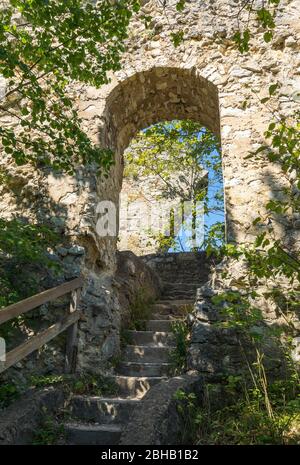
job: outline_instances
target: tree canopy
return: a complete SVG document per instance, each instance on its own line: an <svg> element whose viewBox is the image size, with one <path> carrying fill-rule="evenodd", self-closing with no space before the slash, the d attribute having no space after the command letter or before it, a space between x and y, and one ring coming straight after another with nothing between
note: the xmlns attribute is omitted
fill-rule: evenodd
<svg viewBox="0 0 300 465"><path fill-rule="evenodd" d="M108 81L107 72L120 69L120 57L124 49L124 41L127 36L127 28L132 14L140 8L137 0L130 0L89 2L80 0L11 0L3 3L0 9L0 73L6 80L6 90L0 101L0 116L9 115L16 121L17 127L0 127L0 137L5 151L19 165L30 162L40 166L49 166L71 172L76 164L87 163L94 161L106 169L112 163L112 154L93 144L82 129L78 115L68 92L68 84L75 81L99 87Z"/></svg>
<svg viewBox="0 0 300 465"><path fill-rule="evenodd" d="M199 249L203 247L205 242L214 235L216 239L215 243L222 242L224 227L223 219L224 207L223 181L220 142L214 134L200 124L189 120L174 120L155 124L138 133L125 153L125 177L140 179L149 176L160 181L161 186L159 196L171 205L174 199L182 205L182 214L178 220L182 226L181 234L185 236L185 247L190 248L193 235L187 240L188 233L196 228L196 219L200 214L213 219L208 224L204 223L205 235L204 243L198 244ZM179 239L171 236L165 237L162 231L159 235L159 244L164 248L175 247ZM191 202L190 207L183 202ZM173 225L170 230L178 229ZM181 240L180 248L184 247ZM222 218L215 215L220 214ZM170 219L172 223L172 214Z"/></svg>

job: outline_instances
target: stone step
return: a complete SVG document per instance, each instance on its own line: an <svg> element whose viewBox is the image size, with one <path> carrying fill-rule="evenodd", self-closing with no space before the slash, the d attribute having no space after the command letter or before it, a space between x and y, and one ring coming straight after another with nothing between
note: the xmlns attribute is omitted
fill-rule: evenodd
<svg viewBox="0 0 300 465"><path fill-rule="evenodd" d="M152 377L142 376L124 376L116 375L111 377L110 378L119 386L119 395L124 398L130 398L134 397L136 399L141 399L147 392L151 387L167 378L164 376L156 376Z"/></svg>
<svg viewBox="0 0 300 465"><path fill-rule="evenodd" d="M168 376L171 367L171 363L149 363L127 362L120 362L117 368L118 373L122 375L137 377L157 377Z"/></svg>
<svg viewBox="0 0 300 465"><path fill-rule="evenodd" d="M141 345L146 345L155 347L158 346L170 346L174 345L174 337L172 333L163 331L142 331L128 330L127 332L129 337L132 344Z"/></svg>
<svg viewBox="0 0 300 465"><path fill-rule="evenodd" d="M175 294L182 295L184 300L185 299L188 298L183 296L187 296L194 295L197 293L197 289L198 287L186 289L183 289L179 286L174 285L173 287L163 289L162 296L168 295L171 294Z"/></svg>
<svg viewBox="0 0 300 465"><path fill-rule="evenodd" d="M196 287L193 289L182 289L179 287L173 286L175 287L170 287L166 289L164 289L162 294L163 296L171 294L171 295L175 294L184 296L188 296L192 298L197 293L197 289Z"/></svg>
<svg viewBox="0 0 300 465"><path fill-rule="evenodd" d="M170 347L157 347L134 345L128 345L125 349L123 357L123 360L127 362L157 363L164 362L169 362L170 356Z"/></svg>
<svg viewBox="0 0 300 465"><path fill-rule="evenodd" d="M159 310L163 309L170 312L183 309L183 310L188 306L194 305L195 299L173 300L162 299L158 301L151 307L155 310Z"/></svg>
<svg viewBox="0 0 300 465"><path fill-rule="evenodd" d="M194 305L194 301L190 300L188 304L176 305L172 306L172 301L165 301L169 304L157 304L152 307L152 315L151 320L161 320L178 319L185 317L188 313L192 312Z"/></svg>
<svg viewBox="0 0 300 465"><path fill-rule="evenodd" d="M83 396L77 395L72 398L68 407L68 411L72 418L80 420L89 423L89 422L101 424L120 423L125 423L129 418L132 411L139 402L139 399L123 398L107 398L96 396Z"/></svg>
<svg viewBox="0 0 300 465"><path fill-rule="evenodd" d="M179 289L183 291L186 290L194 290L200 287L199 282L195 282L193 283L189 281L183 282L177 281L174 281L170 282L163 282L163 288L164 290L175 289Z"/></svg>
<svg viewBox="0 0 300 465"><path fill-rule="evenodd" d="M207 280L207 273L205 273L202 269L202 271L197 268L193 268L193 267L187 271L186 269L178 269L175 271L171 269L166 272L161 273L160 276L162 282L172 282L175 280L181 282L185 282L189 281L194 282L196 281L199 282L203 281L203 279Z"/></svg>
<svg viewBox="0 0 300 465"><path fill-rule="evenodd" d="M121 435L122 430L121 425L113 424L115 425L98 425L94 424L74 423L67 423L63 424L66 437L66 442L71 445L115 445L119 442Z"/></svg>
<svg viewBox="0 0 300 465"><path fill-rule="evenodd" d="M199 276L170 276L170 279L162 279L162 284L164 287L169 286L173 286L175 285L179 287L180 286L186 286L190 287L197 286L201 286L202 280L199 279Z"/></svg>
<svg viewBox="0 0 300 465"><path fill-rule="evenodd" d="M147 331L156 331L171 332L172 324L172 320L170 319L166 319L168 320L150 320L145 322ZM173 321L176 321L174 318Z"/></svg>
<svg viewBox="0 0 300 465"><path fill-rule="evenodd" d="M185 314L184 312L180 313L176 312L178 313L171 314L165 313L153 313L151 317L151 320L161 320L165 321L167 320L173 322L171 321L181 320L185 317L187 312Z"/></svg>
<svg viewBox="0 0 300 465"><path fill-rule="evenodd" d="M196 298L196 290L195 293L189 293L187 292L183 293L179 291L177 292L172 292L164 293L163 296L166 300L172 301L173 300L184 299L195 300Z"/></svg>

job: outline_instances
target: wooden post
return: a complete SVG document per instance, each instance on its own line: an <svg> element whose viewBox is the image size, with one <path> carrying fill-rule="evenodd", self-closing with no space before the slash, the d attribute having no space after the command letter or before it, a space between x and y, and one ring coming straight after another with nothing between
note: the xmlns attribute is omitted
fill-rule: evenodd
<svg viewBox="0 0 300 465"><path fill-rule="evenodd" d="M65 364L65 373L74 373L76 368L77 350L77 345L78 321L77 321L69 327L67 331L66 351ZM78 306L81 292L81 288L74 290L71 294L71 299L69 311L69 314L73 314L74 312L78 311Z"/></svg>

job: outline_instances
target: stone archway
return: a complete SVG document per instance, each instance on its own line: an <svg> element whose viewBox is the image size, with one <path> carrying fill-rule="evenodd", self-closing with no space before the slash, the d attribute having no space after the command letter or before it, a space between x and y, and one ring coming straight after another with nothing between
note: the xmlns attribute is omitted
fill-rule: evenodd
<svg viewBox="0 0 300 465"><path fill-rule="evenodd" d="M106 106L104 112L104 130L102 134L104 144L110 146L116 154L117 162L121 161L122 166L124 150L129 146L131 140L139 130L161 121L184 120L191 120L207 128L220 139L220 125L218 88L208 80L201 77L195 69L185 69L173 67L155 67L135 74L115 87L106 100ZM136 214L142 219L147 213L147 205L144 205L144 211L140 210L142 205L138 205ZM128 226L124 211L120 216L123 221L123 228ZM129 249L143 255L142 249L129 246ZM133 245L137 236L132 236ZM132 191L132 195L136 197L136 192ZM129 242L131 244L131 237L129 232ZM125 245L121 239L121 246ZM124 236L128 234L123 230Z"/></svg>
<svg viewBox="0 0 300 465"><path fill-rule="evenodd" d="M201 77L196 69L185 69L177 67L155 67L135 74L116 86L107 97L103 117L104 124L102 132L102 143L113 150L116 158L117 174L119 181L119 187L121 191L123 164L123 154L132 139L139 130L161 121L184 120L192 120L206 127L220 139L220 125L218 88L208 80Z"/></svg>
<svg viewBox="0 0 300 465"><path fill-rule="evenodd" d="M123 152L136 132L141 129L162 120L186 119L193 120L202 124L220 137L220 124L218 90L216 86L198 73L196 69L186 69L174 67L154 67L146 71L138 72L116 86L106 99L106 105L103 116L105 123L105 128L103 132L103 142L119 154Z"/></svg>

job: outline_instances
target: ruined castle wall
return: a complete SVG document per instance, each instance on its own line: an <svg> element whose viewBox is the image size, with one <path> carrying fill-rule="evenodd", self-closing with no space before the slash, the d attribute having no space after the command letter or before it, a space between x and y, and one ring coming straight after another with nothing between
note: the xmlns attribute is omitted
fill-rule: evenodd
<svg viewBox="0 0 300 465"><path fill-rule="evenodd" d="M191 119L201 123L221 137L225 194L227 238L240 242L251 241L256 233L251 223L262 211L266 201L277 196L283 181L279 169L267 162L244 158L250 151L256 149L263 140L263 132L272 118L268 109L260 103L258 97L267 96L269 85L279 81L282 87L276 105L287 117L299 104L296 99L285 99L284 94L296 95L300 88L300 60L298 44L300 39L299 0L283 1L284 9L278 15L274 41L270 44L264 43L260 34L256 34L252 53L241 55L229 40L237 24L232 14L235 3L230 0L202 2L190 0L184 13L170 11L164 12L155 0L145 2L142 13L151 13L153 17L153 28L147 30L138 16L133 20L121 69L111 76L111 82L99 90L76 84L72 89L85 127L93 140L103 143L115 151L115 163L106 179L92 168L83 170L73 177L55 175L51 173L34 173L31 168L11 168L15 177L24 177L25 182L19 186L19 200L7 192L1 192L0 209L8 217L14 210L25 214L33 209L41 218L50 212L57 227L63 228L71 243L82 245L85 249L85 259L82 268L87 278L84 303L85 323L81 325L80 366L100 364L117 349L120 306L113 285L113 277L116 267L116 237L100 238L96 232L96 208L99 200L109 200L118 203L122 182L123 163L122 154L138 130L162 120ZM178 29L184 30L185 41L175 49L169 35ZM300 231L293 226L286 238L299 249ZM104 305L108 313L106 329L96 324L95 313L101 314ZM49 205L40 206L42 189L47 191ZM27 206L22 202L32 196ZM99 350L106 345L110 350ZM286 235L284 228L279 233ZM9 120L2 124L12 124Z"/></svg>

